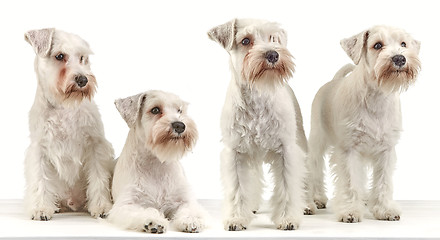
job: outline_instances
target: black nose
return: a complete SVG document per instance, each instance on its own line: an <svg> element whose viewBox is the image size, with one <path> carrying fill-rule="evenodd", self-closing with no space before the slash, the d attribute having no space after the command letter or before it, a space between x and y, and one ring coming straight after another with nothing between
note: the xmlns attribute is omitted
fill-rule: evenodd
<svg viewBox="0 0 440 240"><path fill-rule="evenodd" d="M268 51L267 53L266 51L265 58L271 63L275 63L277 62L279 58L279 54L275 51Z"/></svg>
<svg viewBox="0 0 440 240"><path fill-rule="evenodd" d="M88 81L87 77L83 75L80 75L75 77L75 81L80 88L84 87L88 82Z"/></svg>
<svg viewBox="0 0 440 240"><path fill-rule="evenodd" d="M173 122L172 125L173 128L176 133L180 134L184 132L185 130L185 124L183 122L177 121L178 122Z"/></svg>
<svg viewBox="0 0 440 240"><path fill-rule="evenodd" d="M392 57L392 60L395 65L399 67L400 67L404 66L406 62L406 58L402 55L396 55Z"/></svg>

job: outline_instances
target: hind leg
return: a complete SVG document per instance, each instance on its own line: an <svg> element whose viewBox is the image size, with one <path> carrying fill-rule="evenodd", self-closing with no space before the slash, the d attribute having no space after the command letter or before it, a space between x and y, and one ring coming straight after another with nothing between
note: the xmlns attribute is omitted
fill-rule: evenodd
<svg viewBox="0 0 440 240"><path fill-rule="evenodd" d="M325 182L324 184L325 170L326 170L325 165L324 156L328 147L328 144L325 135L322 130L320 126L314 126L318 124L312 125L309 141L309 153L306 162L309 175L307 183L309 203L310 208L310 202L314 202L314 203L318 209L325 208L328 200L326 193Z"/></svg>

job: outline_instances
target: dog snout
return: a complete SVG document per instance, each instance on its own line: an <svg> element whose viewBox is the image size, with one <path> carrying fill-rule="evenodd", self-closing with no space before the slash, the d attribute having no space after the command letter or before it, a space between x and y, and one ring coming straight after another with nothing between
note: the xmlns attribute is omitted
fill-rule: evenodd
<svg viewBox="0 0 440 240"><path fill-rule="evenodd" d="M175 122L173 122L172 125L173 128L176 133L180 134L184 132L186 127L184 123L179 121Z"/></svg>
<svg viewBox="0 0 440 240"><path fill-rule="evenodd" d="M392 57L392 60L394 64L398 67L400 67L404 66L406 62L406 58L402 55L396 55Z"/></svg>
<svg viewBox="0 0 440 240"><path fill-rule="evenodd" d="M278 61L279 57L279 56L278 52L274 51L268 51L267 53L266 51L265 57L269 62L274 64L275 63Z"/></svg>
<svg viewBox="0 0 440 240"><path fill-rule="evenodd" d="M88 82L88 80L86 76L82 75L79 75L75 77L75 81L80 88L85 87Z"/></svg>

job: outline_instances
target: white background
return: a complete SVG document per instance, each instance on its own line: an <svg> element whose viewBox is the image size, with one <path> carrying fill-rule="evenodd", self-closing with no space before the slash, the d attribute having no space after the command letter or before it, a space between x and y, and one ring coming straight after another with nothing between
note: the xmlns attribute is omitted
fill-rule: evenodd
<svg viewBox="0 0 440 240"><path fill-rule="evenodd" d="M24 154L29 143L28 134L28 112L33 102L37 82L33 68L34 52L23 36L26 30L53 27L77 34L88 42L95 54L91 57L92 69L96 76L99 86L95 100L100 109L108 140L113 144L116 155L120 154L128 132L128 128L113 105L114 99L129 96L151 89L159 89L175 93L190 103L189 111L198 126L200 136L196 148L182 160L188 178L198 198L222 198L222 190L219 173L219 154L222 148L219 124L220 114L230 77L227 52L216 43L208 39L206 32L211 28L237 17L263 18L281 23L289 35L288 48L295 57L296 71L290 83L301 105L307 136L310 129L310 107L315 93L342 66L350 61L339 45L340 40L358 33L374 24L385 24L404 28L422 43L420 58L422 62L422 71L416 84L401 96L404 130L397 148L398 160L394 178L396 199L419 199L440 200L440 192L437 185L440 181L439 137L440 133L439 95L440 84L438 63L440 39L438 4L434 1L385 1L381 0L355 1L256 1L221 0L215 1L38 1L0 1L0 110L0 148L1 152L0 183L0 198L22 198L24 189ZM328 179L329 196L332 191L332 182ZM266 189L266 197L270 194L270 189Z"/></svg>

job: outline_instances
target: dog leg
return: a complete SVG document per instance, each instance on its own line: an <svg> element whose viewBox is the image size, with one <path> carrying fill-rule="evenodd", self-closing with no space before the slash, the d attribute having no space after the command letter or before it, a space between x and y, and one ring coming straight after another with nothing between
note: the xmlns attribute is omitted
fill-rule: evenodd
<svg viewBox="0 0 440 240"><path fill-rule="evenodd" d="M256 163L250 163L251 160L249 154L239 153L226 147L221 154L221 172L225 193L225 199L224 201L226 214L224 224L225 230L236 231L245 230L253 217L253 213L255 205L253 197L251 193L253 188L258 187L253 180L253 171L251 166Z"/></svg>
<svg viewBox="0 0 440 240"><path fill-rule="evenodd" d="M191 233L197 233L203 230L205 224L204 217L205 213L197 202L191 203L186 203L180 206L176 212L173 219L172 223L179 231Z"/></svg>
<svg viewBox="0 0 440 240"><path fill-rule="evenodd" d="M374 165L373 172L373 184L370 195L369 207L375 218L381 220L397 221L400 220L400 210L395 202L392 198L393 192L393 187L392 178L395 164L396 160L396 153L394 147L390 150L386 151L379 156L376 161Z"/></svg>
<svg viewBox="0 0 440 240"><path fill-rule="evenodd" d="M59 210L56 204L57 198L55 194L56 188L52 182L58 179L52 179L47 176L57 176L55 170L49 163L45 156L40 150L36 143L30 146L26 155L25 163L26 181L27 189L26 187L25 202L25 206L28 213L32 220L43 221L50 220L55 212Z"/></svg>
<svg viewBox="0 0 440 240"><path fill-rule="evenodd" d="M340 148L336 148L330 160L331 165L336 177L335 186L335 210L338 220L343 222L352 223L361 222L363 215L363 209L365 208L363 199L364 193L366 175L364 166L360 154L355 150L350 149L348 150L343 150Z"/></svg>
<svg viewBox="0 0 440 240"><path fill-rule="evenodd" d="M271 200L271 204L273 209L272 220L276 225L278 229L285 230L297 230L302 218L304 209L306 205L304 201L305 196L304 191L304 175L305 171L304 154L299 147L295 146L285 146L281 154L275 154L270 170L273 175L274 181L274 192Z"/></svg>
<svg viewBox="0 0 440 240"><path fill-rule="evenodd" d="M113 157L113 150L111 146L107 141L103 142L97 139L96 141L100 141L94 143L95 148L91 149L90 157L86 163L85 167L88 181L88 185L86 194L88 202L88 210L92 217L96 218L100 217L104 219L112 207L112 203L110 193L110 183L114 166Z"/></svg>
<svg viewBox="0 0 440 240"><path fill-rule="evenodd" d="M318 131L322 131L319 126L313 126L311 129L309 143L309 153L307 161L307 167L309 174L309 181L307 181L307 185L309 197L314 203L318 209L326 208L326 206L328 199L325 193L326 191L324 181L325 164L324 157L325 153L327 149L327 145L325 135L318 132ZM310 209L314 208L308 204Z"/></svg>
<svg viewBox="0 0 440 240"><path fill-rule="evenodd" d="M108 220L113 223L125 229L140 231L145 231L149 233L153 233L160 234L165 232L168 226L168 221L163 214L156 209L152 208L145 208L138 204L131 202L116 202L113 207L109 213Z"/></svg>

